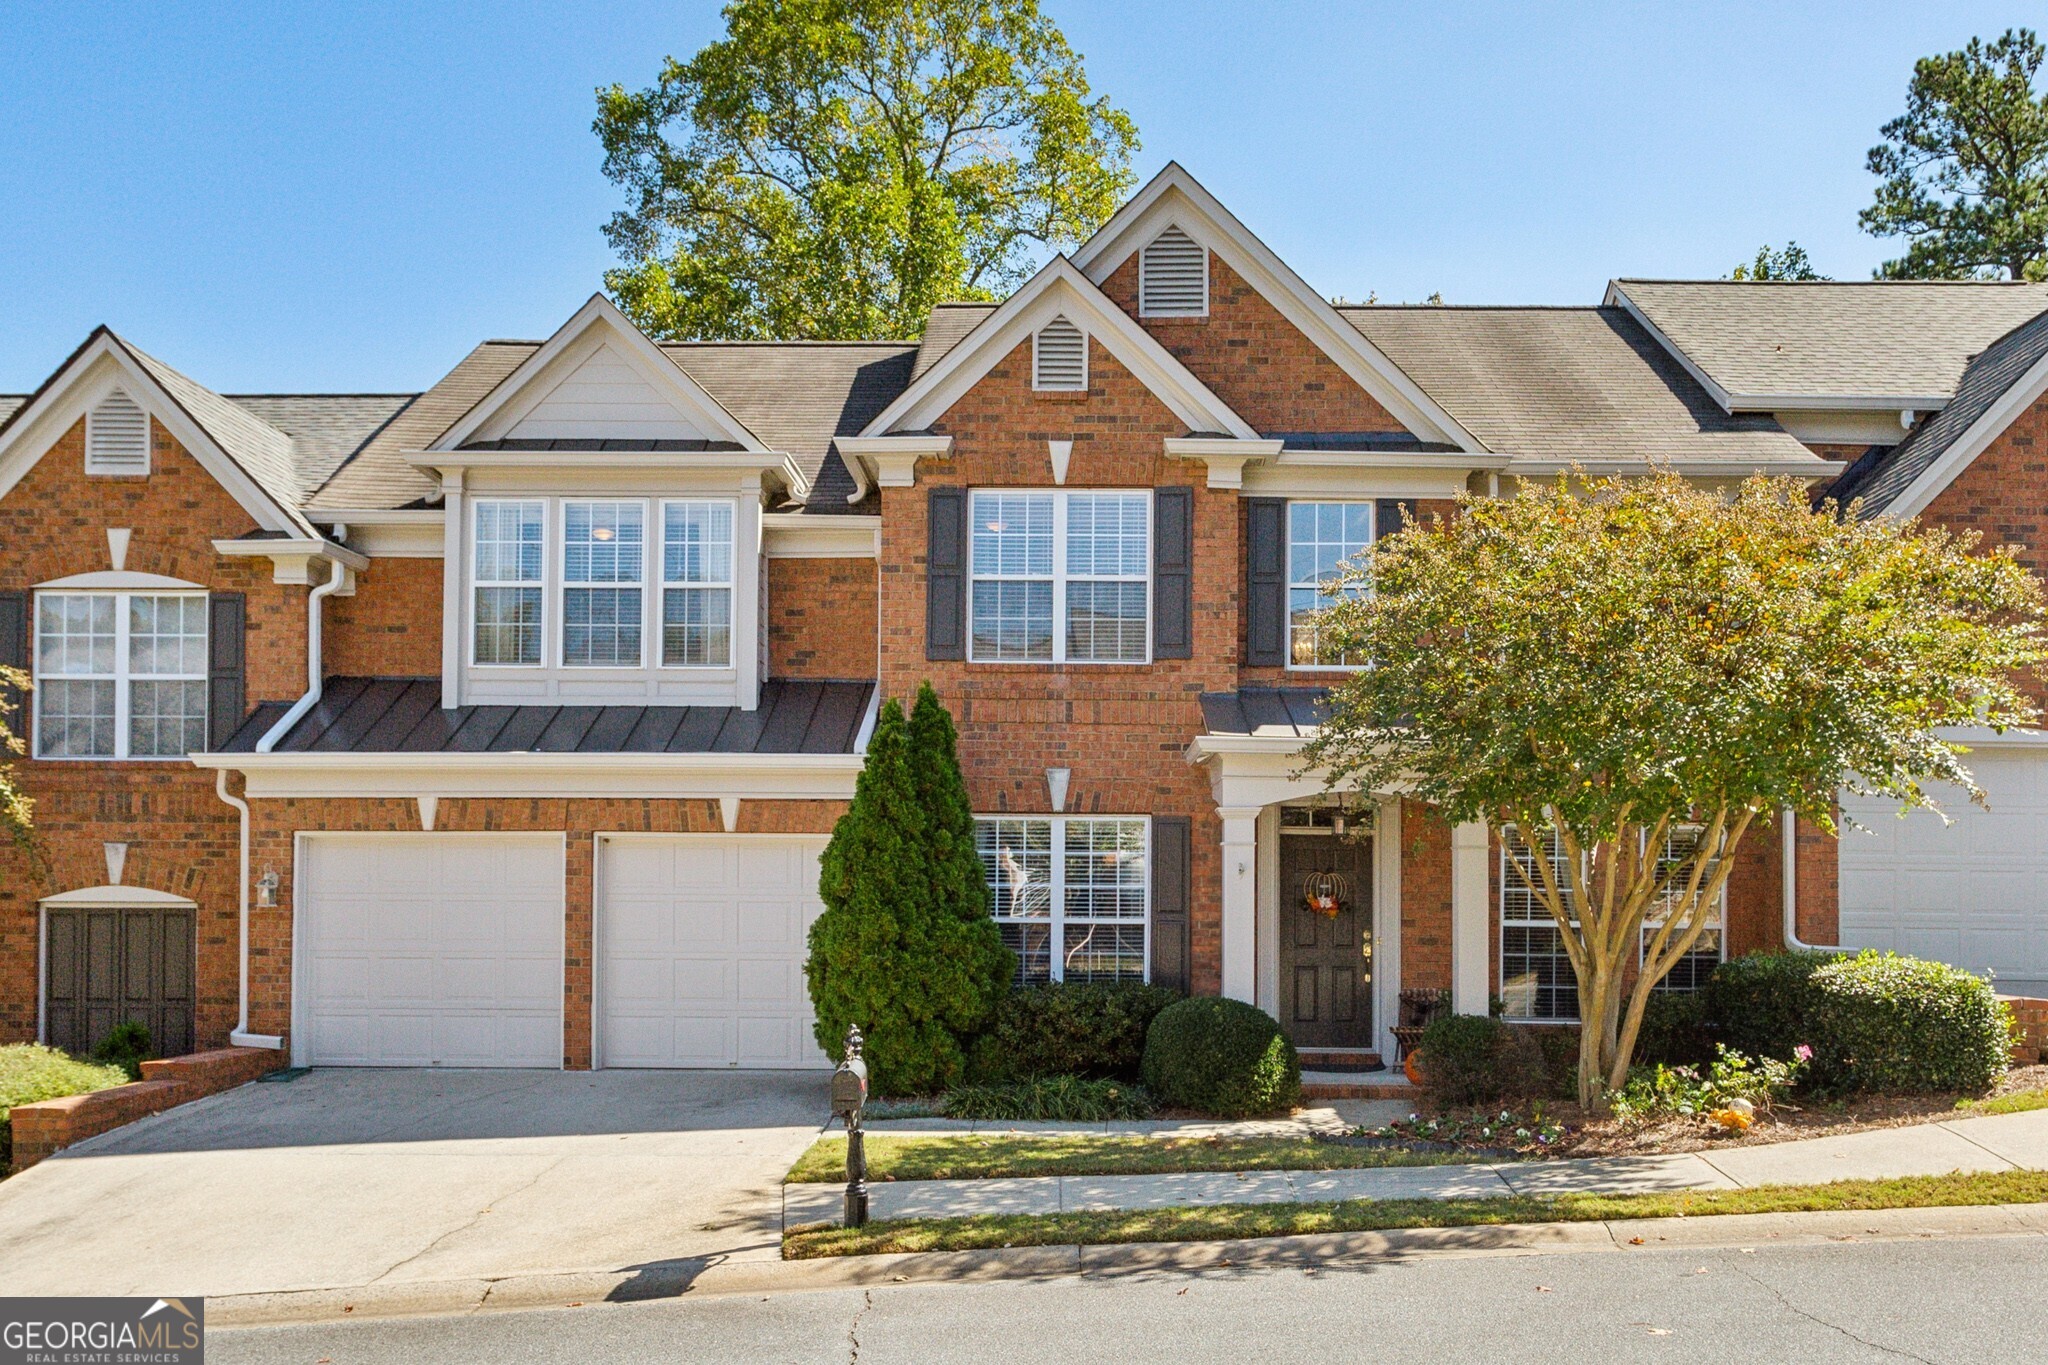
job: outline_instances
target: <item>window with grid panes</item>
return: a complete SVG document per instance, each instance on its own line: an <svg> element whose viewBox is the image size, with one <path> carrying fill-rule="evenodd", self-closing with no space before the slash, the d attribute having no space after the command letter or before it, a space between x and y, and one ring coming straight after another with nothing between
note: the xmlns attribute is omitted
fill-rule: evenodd
<svg viewBox="0 0 2048 1365"><path fill-rule="evenodd" d="M1692 949L1674 965L1670 973L1652 987L1658 992L1687 992L1702 989L1708 976L1723 961L1726 890L1725 886L1707 911L1710 926ZM1670 830L1658 857L1657 874L1660 879L1668 877L1682 860L1690 855L1705 833L1704 826L1684 825ZM1641 948L1645 952L1677 896L1669 893L1647 917L1641 935ZM1702 882L1712 877L1717 869L1711 860L1701 875Z"/></svg>
<svg viewBox="0 0 2048 1365"><path fill-rule="evenodd" d="M1052 817L977 817L977 845L990 886L994 917L1018 960L1017 985L1026 986L1058 981L1143 981L1147 975L1149 956L1149 821L1142 818Z"/></svg>
<svg viewBox="0 0 2048 1365"><path fill-rule="evenodd" d="M1555 878L1571 905L1566 856L1560 838L1552 831L1542 831L1534 848L1514 825L1500 831L1501 854L1499 887L1501 938L1501 990L1507 1017L1515 1019L1569 1021L1578 1019L1577 983L1559 927L1531 886L1542 886L1542 875L1533 861L1539 856L1548 860Z"/></svg>
<svg viewBox="0 0 2048 1365"><path fill-rule="evenodd" d="M544 531L545 506L541 501L478 501L473 511L473 660L479 665L539 665L542 661L542 643L545 554Z"/></svg>
<svg viewBox="0 0 2048 1365"><path fill-rule="evenodd" d="M37 756L47 758L170 758L207 748L207 596L203 593L93 593L43 592L36 595L36 642L33 697Z"/></svg>
<svg viewBox="0 0 2048 1365"><path fill-rule="evenodd" d="M1368 502L1317 502L1295 501L1288 504L1288 595L1290 663L1297 667L1347 667L1362 662L1331 646L1320 632L1320 615L1335 602L1328 589L1342 578L1347 567L1373 546L1374 506ZM1351 582L1341 589L1341 596L1356 597L1368 590L1363 582Z"/></svg>
<svg viewBox="0 0 2048 1365"><path fill-rule="evenodd" d="M731 665L731 618L733 583L733 503L696 501L663 503L662 663L667 666L724 667Z"/></svg>
<svg viewBox="0 0 2048 1365"><path fill-rule="evenodd" d="M1151 493L978 490L971 495L971 658L977 662L1145 662L1150 649Z"/></svg>

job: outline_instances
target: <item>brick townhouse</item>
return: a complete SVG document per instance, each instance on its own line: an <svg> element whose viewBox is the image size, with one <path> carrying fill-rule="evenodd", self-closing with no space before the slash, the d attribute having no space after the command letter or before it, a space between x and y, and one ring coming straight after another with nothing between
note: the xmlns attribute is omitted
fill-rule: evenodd
<svg viewBox="0 0 2048 1365"><path fill-rule="evenodd" d="M1026 980L1145 979L1258 1002L1312 1055L1388 1052L1404 989L1451 990L1458 1008L1562 1020L1576 1004L1554 929L1505 876L1514 833L1445 823L1389 792L1327 793L1295 768L1321 694L1347 667L1314 631L1318 582L1402 521L1573 466L1630 473L1661 463L1713 484L1768 470L1863 496L1866 515L1916 515L2020 542L2040 567L2048 375L2048 287L2017 284L1744 284L1615 280L1598 307L1339 307L1315 292L1184 171L1170 165L1090 241L999 303L943 306L917 343L656 343L598 297L544 341L485 341L422 393L219 395L101 328L28 397L0 399L0 657L34 673L23 774L37 801L46 868L11 857L0 890L0 1035L86 1047L123 1016L147 1019L165 1052L237 1041L324 1065L817 1066L801 968L821 846L849 798L879 702L930 679L956 716L997 912ZM1672 981L1683 990L1723 955L1800 939L1893 945L2048 983L2048 745L2029 733L1978 750L1992 810L1903 820L1851 806L1880 832L1837 841L1779 824L1751 836L1710 942Z"/></svg>

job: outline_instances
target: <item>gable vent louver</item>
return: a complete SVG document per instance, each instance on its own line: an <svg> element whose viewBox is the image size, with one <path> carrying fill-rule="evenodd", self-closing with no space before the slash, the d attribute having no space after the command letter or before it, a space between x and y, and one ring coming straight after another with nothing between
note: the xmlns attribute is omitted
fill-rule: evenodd
<svg viewBox="0 0 2048 1365"><path fill-rule="evenodd" d="M1208 313L1208 262L1206 249L1177 226L1169 226L1140 252L1140 315L1152 317L1201 317Z"/></svg>
<svg viewBox="0 0 2048 1365"><path fill-rule="evenodd" d="M102 475L126 475L147 474L149 470L148 417L142 408L124 392L114 390L88 413L86 438L86 473Z"/></svg>
<svg viewBox="0 0 2048 1365"><path fill-rule="evenodd" d="M1041 328L1034 339L1034 388L1040 390L1081 392L1087 388L1087 343L1085 333L1063 316L1056 316Z"/></svg>

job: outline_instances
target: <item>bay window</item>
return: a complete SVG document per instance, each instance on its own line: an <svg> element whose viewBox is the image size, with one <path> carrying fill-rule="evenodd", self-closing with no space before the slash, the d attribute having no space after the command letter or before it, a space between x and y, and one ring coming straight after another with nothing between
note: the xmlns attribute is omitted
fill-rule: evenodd
<svg viewBox="0 0 2048 1365"><path fill-rule="evenodd" d="M45 592L37 594L34 682L36 753L41 758L173 758L207 748L207 596L203 593L99 593Z"/></svg>
<svg viewBox="0 0 2048 1365"><path fill-rule="evenodd" d="M663 505L663 664L673 666L725 667L731 664L731 615L733 584L733 506L723 502L670 502Z"/></svg>
<svg viewBox="0 0 2048 1365"><path fill-rule="evenodd" d="M971 494L971 659L977 662L1146 662L1150 639L1151 493L982 490Z"/></svg>
<svg viewBox="0 0 2048 1365"><path fill-rule="evenodd" d="M545 503L537 501L478 502L474 516L474 662L481 665L539 665L542 660L542 643Z"/></svg>
<svg viewBox="0 0 2048 1365"><path fill-rule="evenodd" d="M1336 602L1328 589L1342 578L1351 561L1370 550L1374 539L1374 505L1369 502L1294 502L1288 504L1288 594L1289 662L1292 667L1351 667L1363 662L1334 647L1320 629L1321 614ZM1342 587L1336 596L1348 598L1364 595L1366 584L1356 580Z"/></svg>
<svg viewBox="0 0 2048 1365"><path fill-rule="evenodd" d="M977 817L976 841L991 892L994 917L1018 961L1016 983L1022 987L1057 981L1144 981L1149 958L1149 821L1143 818Z"/></svg>
<svg viewBox="0 0 2048 1365"><path fill-rule="evenodd" d="M563 504L562 664L570 667L639 667L642 661L643 581L645 575L644 506L637 502L571 502Z"/></svg>

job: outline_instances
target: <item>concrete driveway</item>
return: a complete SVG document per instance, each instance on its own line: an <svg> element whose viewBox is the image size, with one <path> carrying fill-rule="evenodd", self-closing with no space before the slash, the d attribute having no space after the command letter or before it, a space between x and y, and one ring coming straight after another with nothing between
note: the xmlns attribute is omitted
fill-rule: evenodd
<svg viewBox="0 0 2048 1365"><path fill-rule="evenodd" d="M827 1076L818 1072L610 1072L315 1070L290 1082L245 1085L84 1143L0 1184L0 1294L225 1295L568 1272L638 1269L780 1257L779 1178L815 1136L826 1109Z"/></svg>

